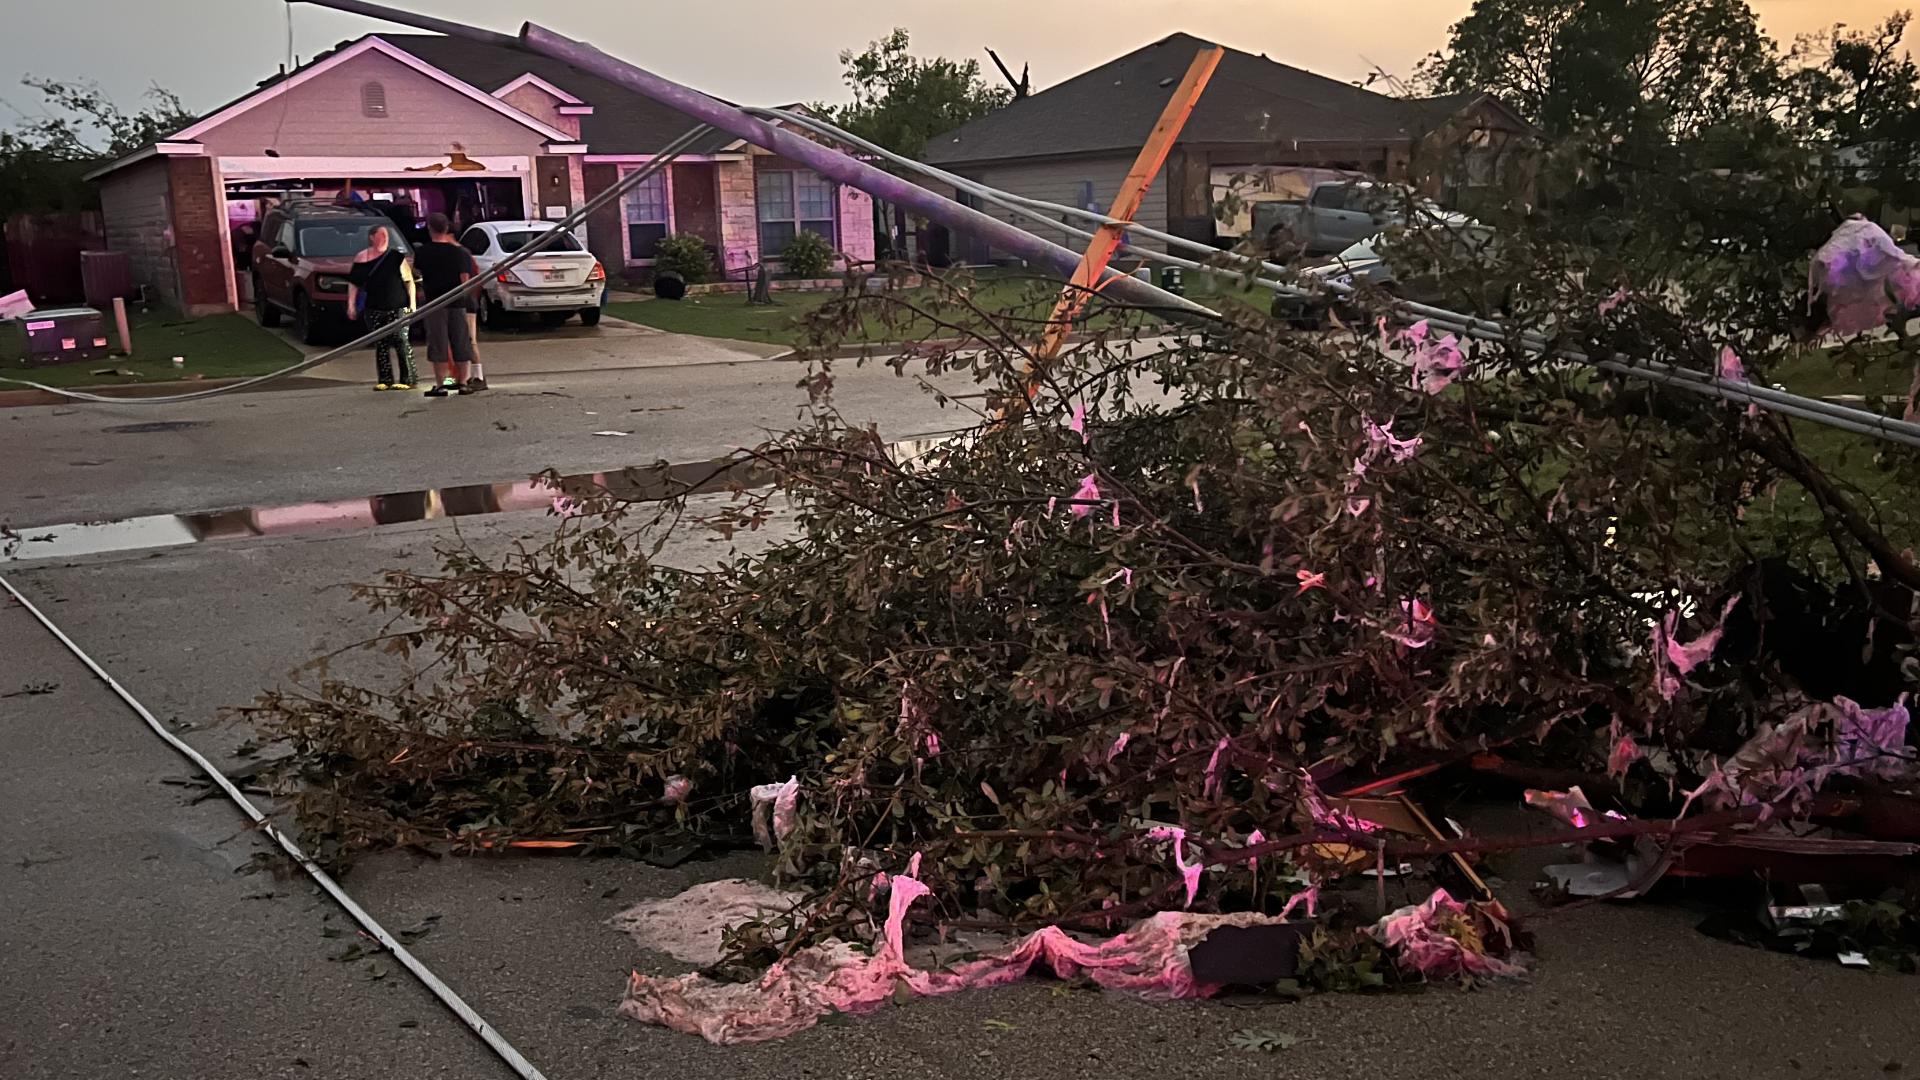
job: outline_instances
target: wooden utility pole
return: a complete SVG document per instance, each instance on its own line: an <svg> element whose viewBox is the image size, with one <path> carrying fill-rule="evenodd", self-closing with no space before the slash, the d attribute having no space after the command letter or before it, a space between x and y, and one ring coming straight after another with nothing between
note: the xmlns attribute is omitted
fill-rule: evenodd
<svg viewBox="0 0 1920 1080"><path fill-rule="evenodd" d="M1172 148L1224 54L1223 48L1215 46L1199 51L1171 97L1119 189L1108 215L1112 218L1131 222L1154 178L1166 162ZM1043 340L1035 355L1037 365L1043 365L1057 356L1071 331L1073 322L1082 314L1092 293L1098 289L1112 256L1124 240L1125 227L1114 224L1100 225L1051 315ZM1030 400L1037 388L1038 366L1029 377L1027 395Z"/></svg>

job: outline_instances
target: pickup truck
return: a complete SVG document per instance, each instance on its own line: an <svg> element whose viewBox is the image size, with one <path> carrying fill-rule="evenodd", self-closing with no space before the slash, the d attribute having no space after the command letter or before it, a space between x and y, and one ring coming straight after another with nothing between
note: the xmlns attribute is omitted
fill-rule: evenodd
<svg viewBox="0 0 1920 1080"><path fill-rule="evenodd" d="M1468 219L1448 212L1403 185L1364 181L1334 181L1315 184L1305 200L1297 202L1262 201L1252 206L1252 237L1270 253L1287 259L1296 254L1329 255L1374 236L1391 227L1409 224L1409 210L1420 224L1460 225Z"/></svg>

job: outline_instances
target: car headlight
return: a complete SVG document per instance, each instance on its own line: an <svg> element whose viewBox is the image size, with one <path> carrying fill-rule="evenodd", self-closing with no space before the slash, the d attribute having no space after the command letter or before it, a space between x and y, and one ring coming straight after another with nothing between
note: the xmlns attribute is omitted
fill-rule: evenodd
<svg viewBox="0 0 1920 1080"><path fill-rule="evenodd" d="M1348 287L1352 286L1354 282L1353 274L1343 274L1333 277L1331 280L1333 284L1337 286Z"/></svg>
<svg viewBox="0 0 1920 1080"><path fill-rule="evenodd" d="M347 290L349 283L348 278L331 275L317 275L314 279L314 286L316 290L324 292L342 292Z"/></svg>

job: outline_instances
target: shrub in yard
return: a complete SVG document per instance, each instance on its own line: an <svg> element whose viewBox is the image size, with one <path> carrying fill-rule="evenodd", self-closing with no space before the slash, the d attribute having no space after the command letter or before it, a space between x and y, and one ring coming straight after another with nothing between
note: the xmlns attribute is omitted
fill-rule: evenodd
<svg viewBox="0 0 1920 1080"><path fill-rule="evenodd" d="M1758 556L1782 554L1826 581L1893 588L1888 627L1902 626L1917 586L1911 454L1891 465L1891 500L1793 421L1549 357L1508 339L1464 344L1405 321L1300 335L1243 304L1148 344L1121 330L1073 346L1027 381L1035 327L975 310L964 282L940 281L929 294L890 293L833 301L814 317L820 339L892 319L972 339L898 354L896 367L971 374L1006 419L933 447L897 448L832 409L833 361L815 361L810 422L742 456L768 480L714 508L683 497L645 505L582 489L551 543L494 561L452 550L439 574L392 573L362 594L399 621L383 645L435 671L385 688L337 679L267 697L256 715L292 752L280 766L306 783L298 808L313 848L336 860L364 848L451 838L471 844L565 834L628 850L735 841L753 828L778 846L780 871L817 901L773 937L815 939L869 925L876 878L917 858L940 920L1093 927L1156 909L1275 910L1341 823L1315 784L1413 752L1463 756L1490 742L1562 767L1623 772L1642 791L1685 791L1754 730L1800 707L1775 664L1697 659L1735 577ZM1735 346L1754 381L1798 350L1792 314L1804 304L1801 232L1818 232L1825 180L1796 170L1790 146L1772 176L1565 174L1633 201L1635 229L1522 209L1499 223L1499 247L1465 256L1416 234L1392 238L1388 255L1463 297L1510 296L1517 327L1581 350L1702 367ZM692 568L659 562L668 527L696 522L727 537L777 524L788 532L763 551ZM1389 298L1362 294L1355 306L1385 316Z"/></svg>
<svg viewBox="0 0 1920 1080"><path fill-rule="evenodd" d="M710 280L714 274L714 264L712 252L702 238L688 234L675 234L664 237L657 243L654 258L654 269L657 274L674 274L687 284L698 284Z"/></svg>
<svg viewBox="0 0 1920 1080"><path fill-rule="evenodd" d="M821 278L830 271L837 255L831 244L816 233L801 231L787 245L779 255L786 274L801 278Z"/></svg>

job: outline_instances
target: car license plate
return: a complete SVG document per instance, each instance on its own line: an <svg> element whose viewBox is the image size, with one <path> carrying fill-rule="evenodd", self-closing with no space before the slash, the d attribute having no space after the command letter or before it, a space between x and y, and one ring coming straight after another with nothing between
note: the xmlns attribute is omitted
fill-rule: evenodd
<svg viewBox="0 0 1920 1080"><path fill-rule="evenodd" d="M547 270L545 273L545 280L550 281L556 281L563 280L565 276L565 270Z"/></svg>

